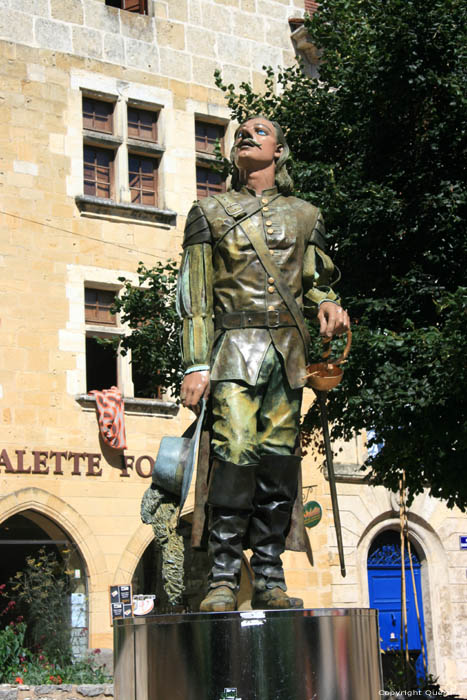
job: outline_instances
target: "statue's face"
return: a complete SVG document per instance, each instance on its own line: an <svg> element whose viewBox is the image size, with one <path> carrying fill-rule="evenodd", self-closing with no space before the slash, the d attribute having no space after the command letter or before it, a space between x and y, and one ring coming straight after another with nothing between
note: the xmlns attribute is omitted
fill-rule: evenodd
<svg viewBox="0 0 467 700"><path fill-rule="evenodd" d="M252 171L264 168L274 163L280 156L282 149L282 145L277 145L276 133L273 124L268 120L262 117L256 117L247 121L238 128L235 137L235 163L240 170Z"/></svg>

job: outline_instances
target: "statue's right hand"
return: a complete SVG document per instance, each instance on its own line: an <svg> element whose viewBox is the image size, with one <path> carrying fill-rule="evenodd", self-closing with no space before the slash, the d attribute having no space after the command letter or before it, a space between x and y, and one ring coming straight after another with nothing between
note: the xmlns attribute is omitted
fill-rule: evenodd
<svg viewBox="0 0 467 700"><path fill-rule="evenodd" d="M199 410L199 403L202 398L208 399L210 392L210 372L206 370L188 373L183 379L180 392L180 398L183 406L187 407L194 411L198 416Z"/></svg>

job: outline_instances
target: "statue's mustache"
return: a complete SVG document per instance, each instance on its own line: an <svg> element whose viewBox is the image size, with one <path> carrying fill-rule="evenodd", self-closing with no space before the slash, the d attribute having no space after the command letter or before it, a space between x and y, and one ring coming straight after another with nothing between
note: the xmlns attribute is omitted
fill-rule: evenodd
<svg viewBox="0 0 467 700"><path fill-rule="evenodd" d="M254 146L260 148L261 148L261 144L258 142L253 138L245 138L238 144L237 149L239 149L243 146L245 145Z"/></svg>

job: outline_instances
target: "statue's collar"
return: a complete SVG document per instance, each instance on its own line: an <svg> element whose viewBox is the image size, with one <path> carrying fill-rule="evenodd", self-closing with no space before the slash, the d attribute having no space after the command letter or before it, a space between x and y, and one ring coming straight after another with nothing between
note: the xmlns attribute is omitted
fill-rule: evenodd
<svg viewBox="0 0 467 700"><path fill-rule="evenodd" d="M276 186L263 190L261 194L257 194L255 190L246 186L242 186L241 191L241 192L246 193L248 193L256 197L257 196L273 196L278 193L278 190Z"/></svg>

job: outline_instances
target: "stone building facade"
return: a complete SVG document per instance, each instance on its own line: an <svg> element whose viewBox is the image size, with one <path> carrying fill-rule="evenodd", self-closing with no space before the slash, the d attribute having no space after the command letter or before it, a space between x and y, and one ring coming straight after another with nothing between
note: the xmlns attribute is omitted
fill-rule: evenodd
<svg viewBox="0 0 467 700"><path fill-rule="evenodd" d="M168 397L141 397L129 358L117 358L105 380L117 384L124 395L128 448L115 454L100 441L91 389L107 365L94 339L125 333L122 323L107 313L109 298L121 289L120 276L136 280L139 260L149 266L180 253L185 218L194 198L222 186L210 170L213 138L220 136L226 153L232 140L229 112L212 75L219 68L226 82L247 81L260 90L264 83L263 65L289 66L298 54L314 56L299 23L290 25L289 19L303 17L304 0L150 0L131 10L127 0L0 0L0 192L1 346L0 542L2 561L15 560L16 553L41 540L74 545L75 599L74 625L90 647L112 647L108 586L144 580L144 567L150 566L151 530L139 521L139 502L150 481L153 460L162 435L181 435L191 418ZM348 573L345 579L340 576L327 480L311 454L304 459L304 497L323 513L320 521L309 532L313 564L306 554L287 553L284 558L289 586L310 607L369 606L368 554L380 535L398 528L398 503L385 489L369 487L358 470L365 458L362 442L358 439L341 452L338 483ZM466 516L426 496L420 496L410 508L411 538L419 556L429 670L448 688L467 694L467 644L462 619L467 609L467 552L460 550L460 536L467 532ZM184 512L188 516L194 504L191 493ZM248 605L248 579L245 575L244 604Z"/></svg>

